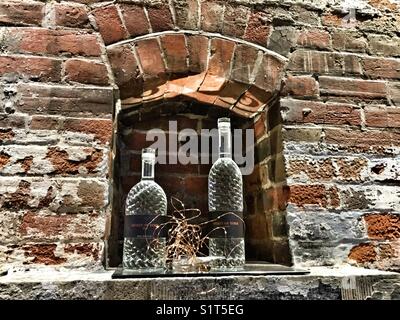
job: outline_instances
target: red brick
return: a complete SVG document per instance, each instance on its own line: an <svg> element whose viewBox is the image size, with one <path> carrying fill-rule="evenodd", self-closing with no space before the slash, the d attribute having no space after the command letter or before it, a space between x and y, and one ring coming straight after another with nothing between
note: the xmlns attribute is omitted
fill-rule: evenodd
<svg viewBox="0 0 400 320"><path fill-rule="evenodd" d="M126 31L119 16L117 8L114 4L106 7L97 8L92 12L95 18L96 23L100 33L102 36L105 44L109 44L117 42L126 38Z"/></svg>
<svg viewBox="0 0 400 320"><path fill-rule="evenodd" d="M226 3L224 13L224 19L223 23L222 34L239 38L242 38L245 32L246 27L250 12L250 8L243 6L235 6L227 4Z"/></svg>
<svg viewBox="0 0 400 320"><path fill-rule="evenodd" d="M169 35L165 35L161 37L161 44L163 48L164 52L164 56L166 61L167 69L169 72L176 73L183 73L188 71L187 61L188 53L186 46L185 36L181 34L173 34Z"/></svg>
<svg viewBox="0 0 400 320"><path fill-rule="evenodd" d="M312 29L314 30L306 30L301 32L298 38L297 43L299 45L305 47L313 48L318 49L325 49L330 48L330 36L328 32L316 29Z"/></svg>
<svg viewBox="0 0 400 320"><path fill-rule="evenodd" d="M11 45L8 46L8 50L13 52L42 54L63 55L67 54L87 56L100 56L101 54L100 44L98 42L96 35L80 31L55 30L43 29L17 28L19 29L12 28L9 32L9 37L16 40L11 42Z"/></svg>
<svg viewBox="0 0 400 320"><path fill-rule="evenodd" d="M234 52L235 44L233 41L215 38L211 39L211 55L209 60L208 69L208 74L215 76L219 76L225 78L229 77L231 61L232 61Z"/></svg>
<svg viewBox="0 0 400 320"><path fill-rule="evenodd" d="M148 39L140 41L136 44L136 48L141 65L143 69L144 74L149 75L157 75L161 74L165 72L165 68L160 49L157 39Z"/></svg>
<svg viewBox="0 0 400 320"><path fill-rule="evenodd" d="M227 108L229 108L235 105L235 104L239 99L242 95L244 93L249 89L249 85L248 85L238 82L227 81L221 91L218 92L218 98L214 103L219 106Z"/></svg>
<svg viewBox="0 0 400 320"><path fill-rule="evenodd" d="M307 101L297 100L284 100L282 103L282 107L288 109L285 116L285 121L289 123L314 123L318 124L353 125L360 125L361 121L360 110L351 105L336 103L327 103Z"/></svg>
<svg viewBox="0 0 400 320"><path fill-rule="evenodd" d="M88 116L92 117L105 116L111 117L114 103L113 91L108 88L88 88L80 87L39 85L35 84L19 84L18 87L19 98L16 104L19 111L31 114L66 115L74 116L78 115L83 117Z"/></svg>
<svg viewBox="0 0 400 320"><path fill-rule="evenodd" d="M189 71L198 73L205 71L207 68L208 56L208 52L209 40L207 37L198 35L191 35L187 36L187 40L189 53Z"/></svg>
<svg viewBox="0 0 400 320"><path fill-rule="evenodd" d="M46 157L51 163L54 169L52 174L71 175L81 175L81 169L85 168L89 174L98 171L98 167L100 163L103 159L103 151L92 148L86 148L85 152L87 155L85 159L77 161L75 159L71 160L68 152L57 147L49 147L47 152ZM90 201L94 201L93 194ZM85 203L81 203L81 205L85 206ZM82 198L79 194L77 195Z"/></svg>
<svg viewBox="0 0 400 320"><path fill-rule="evenodd" d="M137 5L121 4L120 6L122 14L125 24L127 30L131 37L134 37L146 34L149 34L150 26L142 6Z"/></svg>
<svg viewBox="0 0 400 320"><path fill-rule="evenodd" d="M267 126L265 113L261 113L260 117L255 121L254 126L254 132L256 140L260 138L267 133Z"/></svg>
<svg viewBox="0 0 400 320"><path fill-rule="evenodd" d="M55 3L53 7L54 8L55 22L56 25L61 26L79 28L89 27L89 22L88 13L87 9L85 5L75 4L64 4L66 3L59 4Z"/></svg>
<svg viewBox="0 0 400 320"><path fill-rule="evenodd" d="M256 62L260 52L259 50L250 46L243 44L237 44L236 47L232 69L231 79L241 82L246 83L250 83L254 78L256 71L257 71L256 66Z"/></svg>
<svg viewBox="0 0 400 320"><path fill-rule="evenodd" d="M266 46L269 37L271 32L271 26L268 25L268 18L266 14L262 12L253 12L250 16L247 27L245 32L244 39L257 44L264 46Z"/></svg>
<svg viewBox="0 0 400 320"><path fill-rule="evenodd" d="M400 215L394 214L370 214L363 217L367 225L368 235L370 239L379 240L394 240L400 238Z"/></svg>
<svg viewBox="0 0 400 320"><path fill-rule="evenodd" d="M321 76L319 78L320 92L325 95L346 96L351 96L363 98L372 99L386 98L386 86L384 82L377 81L373 81L357 79L352 79L335 77L331 77Z"/></svg>
<svg viewBox="0 0 400 320"><path fill-rule="evenodd" d="M59 117L39 116L33 116L30 124L30 128L34 130L57 130L59 127Z"/></svg>
<svg viewBox="0 0 400 320"><path fill-rule="evenodd" d="M94 135L95 139L105 144L110 143L112 135L113 130L112 129L112 120L106 119L80 119L69 118L65 119L63 129L67 131L80 132Z"/></svg>
<svg viewBox="0 0 400 320"><path fill-rule="evenodd" d="M362 52L366 52L368 45L367 41L360 35L354 32L339 30L341 31L335 31L332 35L332 45L333 49L341 51Z"/></svg>
<svg viewBox="0 0 400 320"><path fill-rule="evenodd" d="M313 77L309 76L293 76L289 75L285 82L284 87L281 94L296 97L314 97L318 96L319 90L317 81Z"/></svg>
<svg viewBox="0 0 400 320"><path fill-rule="evenodd" d="M266 103L268 102L271 97L271 94L255 86L251 86L240 98L236 105L234 109L236 112L236 108L254 113L261 110Z"/></svg>
<svg viewBox="0 0 400 320"><path fill-rule="evenodd" d="M11 1L7 1L0 2L0 24L13 25L40 25L44 16L44 4L37 2L27 3Z"/></svg>
<svg viewBox="0 0 400 320"><path fill-rule="evenodd" d="M370 243L363 243L353 247L350 251L349 256L348 256L350 260L353 260L359 263L366 263L375 262L377 257L377 253L376 252L373 245Z"/></svg>
<svg viewBox="0 0 400 320"><path fill-rule="evenodd" d="M382 106L378 107L367 106L365 109L365 117L366 125L371 127L392 128L400 128L400 112L399 108Z"/></svg>
<svg viewBox="0 0 400 320"><path fill-rule="evenodd" d="M223 22L224 10L224 5L222 1L216 1L210 0L212 1L201 1L201 30L211 32L217 32L222 33Z"/></svg>
<svg viewBox="0 0 400 320"><path fill-rule="evenodd" d="M365 73L368 77L375 78L387 78L400 79L400 59L371 58L363 58L363 64Z"/></svg>
<svg viewBox="0 0 400 320"><path fill-rule="evenodd" d="M65 263L68 260L65 258L59 257L55 255L55 251L58 245L55 244L32 244L23 246L25 256L31 258L30 263L50 265L56 265Z"/></svg>
<svg viewBox="0 0 400 320"><path fill-rule="evenodd" d="M336 207L339 205L336 200L337 196L337 190L333 189L334 188L329 189L324 185L290 185L290 195L289 202L301 207L305 205L317 205L321 207Z"/></svg>
<svg viewBox="0 0 400 320"><path fill-rule="evenodd" d="M109 82L107 70L106 66L102 63L94 62L89 60L75 59L68 59L65 64L65 79L68 81L77 82L86 84L107 85Z"/></svg>
<svg viewBox="0 0 400 320"><path fill-rule="evenodd" d="M199 10L199 2L196 0L186 0L184 1L174 1L174 6L176 17L176 21L177 25L180 29L189 30L198 30L199 21L200 17L199 16L200 11Z"/></svg>
<svg viewBox="0 0 400 320"><path fill-rule="evenodd" d="M0 56L0 75L4 77L5 76L11 76L16 75L20 78L25 78L30 80L41 81L54 81L56 82L61 80L61 60L54 59L41 57L34 57L10 56Z"/></svg>
<svg viewBox="0 0 400 320"><path fill-rule="evenodd" d="M263 89L270 93L274 92L280 88L283 70L284 70L284 63L273 56L265 55L264 54L261 65L257 74L255 81L255 85L259 88Z"/></svg>
<svg viewBox="0 0 400 320"><path fill-rule="evenodd" d="M152 28L153 32L159 32L163 31L172 30L174 29L174 26L171 12L169 8L168 4L164 5L160 5L153 7L148 7L147 9L149 18Z"/></svg>

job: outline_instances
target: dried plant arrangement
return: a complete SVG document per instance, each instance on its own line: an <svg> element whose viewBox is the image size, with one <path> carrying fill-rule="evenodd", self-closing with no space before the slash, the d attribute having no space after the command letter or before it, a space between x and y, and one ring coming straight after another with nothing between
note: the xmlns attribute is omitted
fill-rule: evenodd
<svg viewBox="0 0 400 320"><path fill-rule="evenodd" d="M156 229L152 243L149 247L155 246L153 241L158 241L159 235L164 229L167 229L168 238L165 253L167 261L167 268L174 271L183 272L208 272L215 265L217 265L226 258L221 256L210 257L201 252L202 247L208 248L207 242L209 239L209 235L221 229L226 236L226 229L223 227L212 227L212 223L226 215L233 215L238 216L234 213L224 213L214 219L198 223L194 222L201 216L201 210L192 208L186 209L182 201L174 197L171 197L171 205L173 209L173 214L169 217L168 221L159 225Z"/></svg>

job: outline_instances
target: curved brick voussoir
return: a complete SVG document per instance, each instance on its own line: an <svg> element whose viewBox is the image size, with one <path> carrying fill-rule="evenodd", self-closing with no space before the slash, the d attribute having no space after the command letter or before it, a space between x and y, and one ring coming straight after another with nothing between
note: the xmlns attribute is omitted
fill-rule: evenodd
<svg viewBox="0 0 400 320"><path fill-rule="evenodd" d="M216 34L202 34L182 32L165 32L118 43L107 47L107 51L117 85L119 86L123 109L167 101L172 99L191 100L228 109L242 117L252 117L265 108L275 95L279 92L287 59L275 53L256 45L243 41L226 37Z"/></svg>

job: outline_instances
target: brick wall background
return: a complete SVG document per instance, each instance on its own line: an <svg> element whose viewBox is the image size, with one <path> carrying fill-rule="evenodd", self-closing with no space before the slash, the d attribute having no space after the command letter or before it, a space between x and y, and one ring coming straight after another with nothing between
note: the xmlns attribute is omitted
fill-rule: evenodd
<svg viewBox="0 0 400 320"><path fill-rule="evenodd" d="M141 132L131 124L139 126L158 118L156 109L177 108L173 101L214 105L210 109L219 111L204 118L211 120L221 112L229 112L255 128L257 140L257 166L254 174L246 178L246 204L252 214L248 216L252 237L247 243L255 252L264 246L269 249L256 255L278 262L291 260L298 265L328 265L346 263L398 271L400 264L400 193L399 189L400 111L400 8L392 1L365 1L366 7L357 11L356 21L348 25L340 0L309 1L242 0L220 1L185 0L61 1L5 0L0 3L0 263L3 271L11 266L38 265L102 268L117 216L115 212L116 170L111 163L120 156L118 142L126 129ZM173 116L181 119L189 111L178 109Z"/></svg>

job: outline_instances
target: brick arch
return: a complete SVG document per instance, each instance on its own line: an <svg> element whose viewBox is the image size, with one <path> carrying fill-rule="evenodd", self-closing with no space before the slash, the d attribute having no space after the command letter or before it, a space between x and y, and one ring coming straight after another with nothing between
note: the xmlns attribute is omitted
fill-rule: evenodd
<svg viewBox="0 0 400 320"><path fill-rule="evenodd" d="M97 5L91 12L94 21L103 38L105 44L109 45L127 39L159 32L174 30L186 30L218 33L224 36L233 37L251 42L258 45L266 47L271 34L274 14L263 10L262 6L255 6L250 3L219 0L176 0L172 1L166 0L138 0L134 3L123 0L116 0L111 4Z"/></svg>
<svg viewBox="0 0 400 320"><path fill-rule="evenodd" d="M217 34L203 34L172 31L149 35L111 45L106 49L114 75L116 85L118 86L123 110L146 104L176 99L183 100L194 100L201 103L228 109L240 117L252 118L269 104L280 90L281 82L287 59L262 47L237 39L228 38Z"/></svg>

